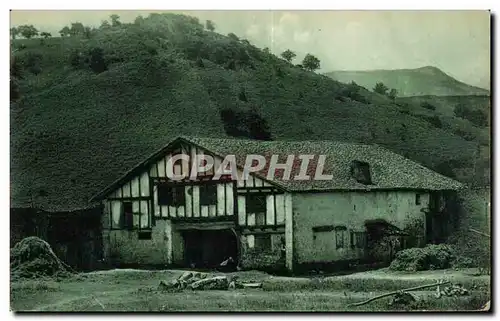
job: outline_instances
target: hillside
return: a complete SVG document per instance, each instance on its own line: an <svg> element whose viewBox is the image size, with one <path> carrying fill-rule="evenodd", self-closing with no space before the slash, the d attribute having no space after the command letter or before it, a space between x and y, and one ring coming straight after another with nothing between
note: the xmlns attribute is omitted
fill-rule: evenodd
<svg viewBox="0 0 500 321"><path fill-rule="evenodd" d="M235 132L234 124L260 132L269 131L273 139L306 140L332 140L377 143L445 174L467 182L483 181L486 167L476 153L485 142L475 137L468 140L450 130L448 125L458 120L454 117L441 119L439 114L412 103L394 102L357 86L341 84L325 76L306 71L252 45L246 41L204 30L196 19L168 14L155 14L134 23L94 30L88 37L78 36L48 39L15 40L12 45L15 50L13 74L19 89L20 98L11 104L11 206L38 206L46 209L63 210L84 206L90 197L176 135L193 135L223 137ZM249 121L228 117L243 112L250 113ZM474 132L478 129L467 122L463 130Z"/></svg>
<svg viewBox="0 0 500 321"><path fill-rule="evenodd" d="M353 81L362 86L370 90L374 87L377 82L382 82L390 88L395 88L398 92L399 96L419 96L424 95L447 96L472 95L489 95L489 91L485 89L469 85L459 81L448 75L436 67L428 66L422 68L410 69L382 70L356 71L335 71L324 74L342 83L349 83Z"/></svg>

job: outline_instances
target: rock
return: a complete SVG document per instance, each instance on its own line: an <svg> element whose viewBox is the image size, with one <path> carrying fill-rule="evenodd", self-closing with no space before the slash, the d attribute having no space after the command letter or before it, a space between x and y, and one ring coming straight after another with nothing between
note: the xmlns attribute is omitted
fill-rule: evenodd
<svg viewBox="0 0 500 321"><path fill-rule="evenodd" d="M191 272L185 272L177 279L183 281L187 281L189 279L193 277L193 273Z"/></svg>
<svg viewBox="0 0 500 321"><path fill-rule="evenodd" d="M406 292L402 291L394 295L394 296L390 304L391 305L400 305L400 304L404 305L408 305L416 301L417 301L417 297L411 293L410 292Z"/></svg>
<svg viewBox="0 0 500 321"><path fill-rule="evenodd" d="M167 291L176 290L181 288L181 284L177 281L179 280L176 280L168 282L164 281L160 281L160 283L158 286L158 290L161 291Z"/></svg>
<svg viewBox="0 0 500 321"><path fill-rule="evenodd" d="M217 276L215 277L202 279L195 282L190 285L191 289L196 290L227 290L229 285L228 277L224 276Z"/></svg>

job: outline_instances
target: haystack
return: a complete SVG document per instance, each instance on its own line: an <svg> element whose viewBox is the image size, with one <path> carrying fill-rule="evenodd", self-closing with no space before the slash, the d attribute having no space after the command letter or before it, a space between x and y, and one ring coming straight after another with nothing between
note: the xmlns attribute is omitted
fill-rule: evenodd
<svg viewBox="0 0 500 321"><path fill-rule="evenodd" d="M20 241L11 249L10 256L10 261L11 275L15 277L20 277L29 278L45 276L60 276L67 275L71 270L71 268L57 257L47 242L37 237L27 237Z"/></svg>

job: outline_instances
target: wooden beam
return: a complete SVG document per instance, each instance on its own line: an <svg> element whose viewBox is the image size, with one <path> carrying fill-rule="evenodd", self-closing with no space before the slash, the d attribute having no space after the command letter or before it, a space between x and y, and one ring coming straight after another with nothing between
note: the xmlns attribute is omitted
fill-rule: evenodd
<svg viewBox="0 0 500 321"><path fill-rule="evenodd" d="M175 217L170 218L172 222L187 222L185 223L196 222L200 223L207 222L230 222L233 220L232 217L228 216L219 216L211 217L209 216L205 217L199 216L201 217L190 217L192 218L186 217Z"/></svg>
<svg viewBox="0 0 500 321"><path fill-rule="evenodd" d="M140 197L130 197L116 198L118 197L107 198L107 200L122 201L146 201L150 199L150 197L148 196L142 196Z"/></svg>

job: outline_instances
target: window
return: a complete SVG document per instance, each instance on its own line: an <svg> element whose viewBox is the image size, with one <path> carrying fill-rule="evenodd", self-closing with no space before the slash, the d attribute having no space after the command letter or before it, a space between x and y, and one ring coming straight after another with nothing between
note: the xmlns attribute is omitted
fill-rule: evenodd
<svg viewBox="0 0 500 321"><path fill-rule="evenodd" d="M203 205L216 205L217 203L217 185L213 184L208 184L210 185L201 185L200 188L200 204Z"/></svg>
<svg viewBox="0 0 500 321"><path fill-rule="evenodd" d="M269 234L258 234L254 236L254 247L256 250L263 251L270 251L272 247L271 244L271 235Z"/></svg>
<svg viewBox="0 0 500 321"><path fill-rule="evenodd" d="M158 185L158 205L181 206L185 205L185 201L184 186L178 186Z"/></svg>
<svg viewBox="0 0 500 321"><path fill-rule="evenodd" d="M122 228L129 230L133 230L133 211L132 202L123 202L122 221Z"/></svg>
<svg viewBox="0 0 500 321"><path fill-rule="evenodd" d="M266 199L265 195L260 195L249 193L246 197L246 212L249 213L265 213L267 209L266 204Z"/></svg>
<svg viewBox="0 0 500 321"><path fill-rule="evenodd" d="M353 178L360 183L365 184L363 185L368 185L372 184L372 180L371 175L370 166L367 162L359 161L356 160L351 162L350 173Z"/></svg>
<svg viewBox="0 0 500 321"><path fill-rule="evenodd" d="M346 247L345 246L344 240L345 236L345 233L347 229L345 226L337 226L333 229L335 230L336 248L337 249Z"/></svg>
<svg viewBox="0 0 500 321"><path fill-rule="evenodd" d="M366 247L366 232L352 231L351 230L350 237L350 244L352 249L357 248L362 249Z"/></svg>
<svg viewBox="0 0 500 321"><path fill-rule="evenodd" d="M415 196L415 205L421 205L421 194L418 194L418 192Z"/></svg>
<svg viewBox="0 0 500 321"><path fill-rule="evenodd" d="M150 231L139 231L138 234L138 239L141 240L151 240L152 236L152 232Z"/></svg>
<svg viewBox="0 0 500 321"><path fill-rule="evenodd" d="M267 203L265 195L260 194L253 194L249 193L246 197L246 214L255 214L255 225L266 225L266 213L267 209L266 205Z"/></svg>

